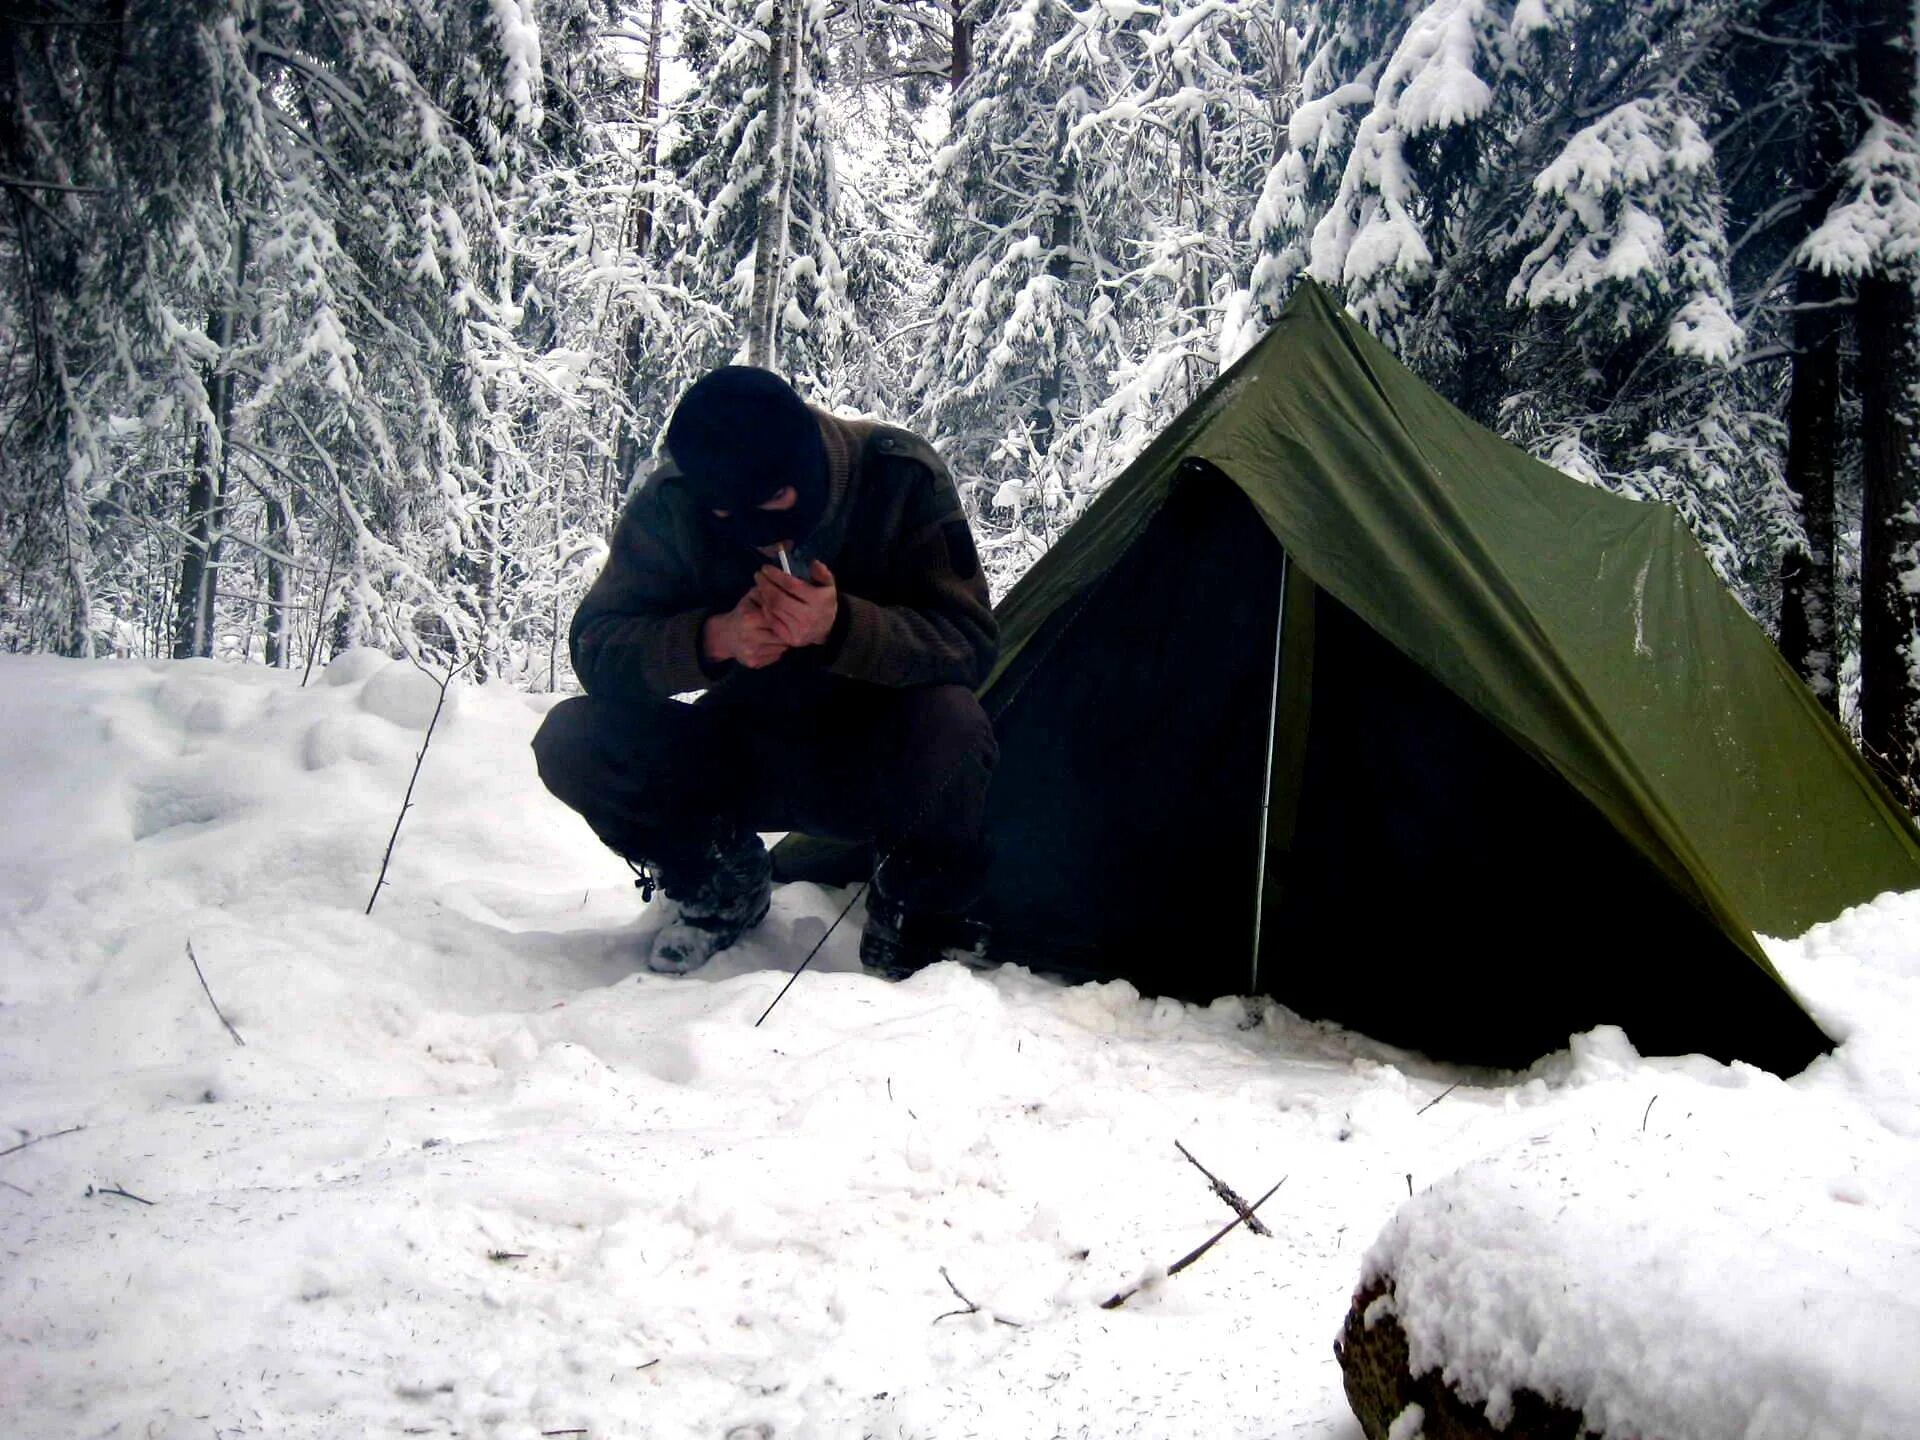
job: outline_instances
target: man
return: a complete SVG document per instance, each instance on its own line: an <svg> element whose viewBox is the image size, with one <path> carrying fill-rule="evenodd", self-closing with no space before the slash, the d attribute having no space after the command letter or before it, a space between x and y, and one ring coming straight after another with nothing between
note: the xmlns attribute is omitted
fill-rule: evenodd
<svg viewBox="0 0 1920 1440"><path fill-rule="evenodd" d="M997 746L973 691L993 663L998 639L986 585L949 475L933 449L910 432L815 411L770 371L732 365L706 375L683 395L664 436L669 460L636 491L618 522L606 566L575 615L571 631L572 664L587 693L554 707L533 742L541 777L553 793L582 814L602 841L657 880L679 913L654 939L649 968L680 974L702 965L765 917L771 870L758 831L790 830L875 844L878 856L860 954L867 968L895 979L937 959L983 879L982 818ZM703 689L692 706L671 697Z"/></svg>

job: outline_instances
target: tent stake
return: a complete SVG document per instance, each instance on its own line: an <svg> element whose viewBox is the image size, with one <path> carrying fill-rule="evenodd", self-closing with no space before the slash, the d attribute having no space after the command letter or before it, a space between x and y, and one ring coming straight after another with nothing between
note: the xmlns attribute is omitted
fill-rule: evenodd
<svg viewBox="0 0 1920 1440"><path fill-rule="evenodd" d="M1259 994L1259 960L1262 931L1271 791L1274 769L1274 743L1277 731L1277 710L1290 562L1290 556L1283 546L1280 573L1266 751L1266 763L1260 821L1255 892L1255 905L1248 995Z"/></svg>

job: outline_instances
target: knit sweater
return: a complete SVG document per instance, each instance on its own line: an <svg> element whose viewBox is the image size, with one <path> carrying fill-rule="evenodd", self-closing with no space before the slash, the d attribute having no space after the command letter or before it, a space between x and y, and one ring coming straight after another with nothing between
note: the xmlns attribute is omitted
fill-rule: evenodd
<svg viewBox="0 0 1920 1440"><path fill-rule="evenodd" d="M639 702L707 688L717 699L776 691L802 676L828 675L890 687L951 683L975 687L985 679L997 652L998 636L986 584L949 472L929 444L906 430L816 412L828 458L829 500L821 521L795 550L796 574L817 558L832 570L839 598L835 626L824 644L794 649L758 672L729 662L709 668L700 657L701 626L709 616L730 610L751 587L764 556L719 534L670 460L646 478L628 502L616 526L607 563L575 614L569 636L573 667L586 690L598 698Z"/></svg>

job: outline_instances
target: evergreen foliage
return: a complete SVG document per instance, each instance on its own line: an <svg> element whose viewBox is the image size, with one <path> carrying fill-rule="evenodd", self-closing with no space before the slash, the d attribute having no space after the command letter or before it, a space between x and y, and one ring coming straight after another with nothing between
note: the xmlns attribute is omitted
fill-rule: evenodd
<svg viewBox="0 0 1920 1440"><path fill-rule="evenodd" d="M1063 0L458 0L31 0L0 27L0 642L77 654L215 655L287 665L373 642L535 687L565 686L564 624L681 388L709 366L753 355L823 403L926 427L954 465L996 587L1003 590L1312 275L1461 408L1575 476L1676 508L1815 690L1903 775L1920 770L1920 657L1912 640L1920 542L1913 292L1920 228L1911 31L1893 0L1116 0L1077 9Z"/></svg>
<svg viewBox="0 0 1920 1440"><path fill-rule="evenodd" d="M775 6L744 0L704 0L686 7L681 56L698 78L676 110L665 162L695 208L685 250L668 263L694 304L683 316L682 332L668 342L682 348L673 391L715 365L748 359L748 327L765 194L770 185L784 190L776 205L786 218L786 231L767 252L780 257L770 299L780 367L814 393L832 394L844 362L853 320L836 235L837 180L828 112L824 104L823 10L807 0L779 0ZM777 16L799 33L783 32L800 61L782 80L789 88L779 116L771 109L767 60L776 39L766 22ZM781 146L791 140L791 161L782 162Z"/></svg>

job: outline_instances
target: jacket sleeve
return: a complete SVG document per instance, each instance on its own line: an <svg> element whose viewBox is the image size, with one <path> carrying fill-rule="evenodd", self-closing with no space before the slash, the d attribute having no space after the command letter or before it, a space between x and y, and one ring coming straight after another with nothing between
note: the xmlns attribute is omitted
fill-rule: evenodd
<svg viewBox="0 0 1920 1440"><path fill-rule="evenodd" d="M660 699L710 686L717 676L702 667L699 632L712 607L701 603L694 549L686 518L664 501L655 476L633 496L616 527L608 561L575 613L570 632L570 654L575 672L587 692L597 697L632 703Z"/></svg>
<svg viewBox="0 0 1920 1440"><path fill-rule="evenodd" d="M841 591L835 625L826 642L825 668L832 674L892 687L950 683L976 688L984 681L998 653L998 632L987 585L958 496L944 467L923 443L915 447L919 454L888 459L887 465L904 490L899 534L889 547L885 567L884 601Z"/></svg>

